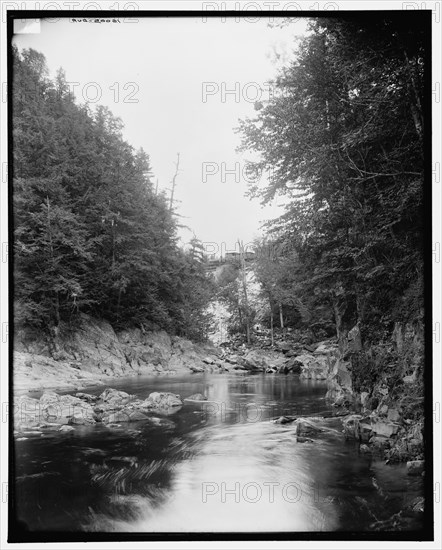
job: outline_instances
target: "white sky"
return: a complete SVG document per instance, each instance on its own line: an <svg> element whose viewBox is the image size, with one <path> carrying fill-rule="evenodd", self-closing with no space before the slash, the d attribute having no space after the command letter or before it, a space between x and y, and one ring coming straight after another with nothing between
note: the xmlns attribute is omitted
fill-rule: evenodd
<svg viewBox="0 0 442 550"><path fill-rule="evenodd" d="M67 19L41 21L40 31L14 35L14 43L21 49L31 47L44 54L52 77L60 66L64 68L69 82L78 84L74 88L77 101L107 105L125 124L124 136L135 148L143 147L150 156L154 174L158 179L160 188L169 188L177 152L181 155L181 168L175 196L183 224L188 225L203 242L208 243L207 250L233 249L238 238L248 242L259 233L260 221L276 215L278 209L276 205L261 208L258 201L245 198L247 173L243 174L245 160L254 160L250 154L244 157L235 153L240 137L232 131L238 124L238 119L255 115L254 99L266 100L271 92L266 82L276 75L277 69L274 52L281 54L283 59L293 51L296 36L305 32L306 20L301 19L286 28L269 28L267 18L254 22L232 19L210 18L205 22L199 17L139 19L135 23L121 18L119 24L74 23ZM185 242L193 233L184 229L179 232ZM236 88L236 93L224 93ZM203 90L208 91L204 101Z"/></svg>

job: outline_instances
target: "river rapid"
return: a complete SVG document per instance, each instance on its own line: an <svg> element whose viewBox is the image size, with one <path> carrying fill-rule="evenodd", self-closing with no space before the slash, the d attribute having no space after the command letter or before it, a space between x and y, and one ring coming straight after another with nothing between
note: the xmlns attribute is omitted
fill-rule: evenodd
<svg viewBox="0 0 442 550"><path fill-rule="evenodd" d="M303 380L295 375L194 374L180 377L135 378L115 380L109 385L144 399L153 391L173 392L184 398L199 392L209 397L207 403L185 402L184 406L164 418L160 425L143 422L122 423L114 427L102 425L78 426L70 433L49 432L15 441L15 503L20 526L31 531L168 532L319 532L387 530L391 516L401 511L412 498L422 495L422 478L406 476L405 465L387 465L368 454L360 454L358 443L344 440L341 422L337 417L325 420L326 431L314 437L301 439L296 438L296 425L273 423L281 415L331 416L332 412L325 400L326 382ZM406 529L420 529L420 520L413 518L406 525ZM99 394L104 390L102 386L84 389L90 393Z"/></svg>

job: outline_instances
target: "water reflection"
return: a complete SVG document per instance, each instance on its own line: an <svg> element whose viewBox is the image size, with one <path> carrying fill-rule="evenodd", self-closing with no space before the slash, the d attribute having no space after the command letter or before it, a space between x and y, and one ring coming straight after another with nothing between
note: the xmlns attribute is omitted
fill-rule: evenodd
<svg viewBox="0 0 442 550"><path fill-rule="evenodd" d="M119 380L111 385L143 398L153 391L169 391L185 397L195 393L204 393L208 398L207 403L185 402L183 408L167 418L171 421L167 427L137 422L111 429L102 425L79 427L71 434L48 433L41 437L16 442L17 460L16 500L19 519L31 530L166 531L306 531L367 530L374 521L388 518L400 508L405 490L420 494L419 482L410 483L401 467L387 467L359 454L356 445L343 441L338 419L327 420L329 431L310 442L298 442L292 425L279 425L268 421L281 415L316 415L326 413L324 381L301 381L297 376L193 375L184 377ZM102 386L88 390L100 394Z"/></svg>

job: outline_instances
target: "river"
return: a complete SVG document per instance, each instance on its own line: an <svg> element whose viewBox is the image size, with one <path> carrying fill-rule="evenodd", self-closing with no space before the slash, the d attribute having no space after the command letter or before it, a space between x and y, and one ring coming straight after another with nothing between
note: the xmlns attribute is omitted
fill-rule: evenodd
<svg viewBox="0 0 442 550"><path fill-rule="evenodd" d="M303 442L297 441L293 424L275 424L271 420L283 415L331 415L325 399L325 382L301 380L297 375L286 375L193 374L181 377L136 378L115 380L109 385L145 399L151 391L167 391L179 394L183 398L198 392L208 395L208 403L188 403L168 417L166 425L157 426L143 422L135 422L110 428L100 424L76 427L73 433L50 432L16 441L16 507L21 525L32 531L167 532L271 532L365 531L385 528L381 523L400 511L411 498L422 494L422 479L407 476L404 465L388 465L359 452L358 443L344 440L339 419L327 420L327 433ZM420 529L419 521L415 518L406 523L408 529ZM104 390L101 386L84 390L97 395Z"/></svg>

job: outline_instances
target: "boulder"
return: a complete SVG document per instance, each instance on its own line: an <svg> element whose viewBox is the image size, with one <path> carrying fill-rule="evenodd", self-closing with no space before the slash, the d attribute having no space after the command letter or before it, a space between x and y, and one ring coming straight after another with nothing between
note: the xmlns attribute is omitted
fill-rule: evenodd
<svg viewBox="0 0 442 550"><path fill-rule="evenodd" d="M196 365L192 365L188 368L190 368L191 372L196 373L203 373L205 372L205 368L201 366Z"/></svg>
<svg viewBox="0 0 442 550"><path fill-rule="evenodd" d="M370 439L373 433L372 427L370 422L365 421L365 419L361 419L359 423L359 437L362 442L368 442Z"/></svg>
<svg viewBox="0 0 442 550"><path fill-rule="evenodd" d="M359 423L362 418L362 415L350 415L342 419L343 430L346 437L354 439L359 439Z"/></svg>
<svg viewBox="0 0 442 550"><path fill-rule="evenodd" d="M362 416L363 415L356 414L345 417L342 421L345 437L359 440L365 443L368 442L373 434L371 423L371 418Z"/></svg>
<svg viewBox="0 0 442 550"><path fill-rule="evenodd" d="M415 460L411 461L408 461L406 465L407 470L407 474L411 476L417 476L422 475L423 471L424 473L425 464L424 460Z"/></svg>
<svg viewBox="0 0 442 550"><path fill-rule="evenodd" d="M367 408L367 406L369 398L369 392L361 392L360 395L360 401L363 408Z"/></svg>
<svg viewBox="0 0 442 550"><path fill-rule="evenodd" d="M398 422L400 419L400 415L398 410L393 408L389 408L387 414L387 419L390 421L394 422Z"/></svg>
<svg viewBox="0 0 442 550"><path fill-rule="evenodd" d="M95 424L96 422L95 418L93 416L86 413L82 410L77 410L69 417L68 422L69 424L80 425L86 425Z"/></svg>
<svg viewBox="0 0 442 550"><path fill-rule="evenodd" d="M147 403L152 403L155 408L169 408L182 406L183 403L179 395L168 392L152 392L146 400Z"/></svg>
<svg viewBox="0 0 442 550"><path fill-rule="evenodd" d="M101 421L105 424L115 424L121 422L130 422L146 420L148 419L148 416L140 411L131 409L123 410L118 411L106 414Z"/></svg>
<svg viewBox="0 0 442 550"><path fill-rule="evenodd" d="M407 505L406 510L415 513L423 513L425 510L425 501L424 497L416 497Z"/></svg>
<svg viewBox="0 0 442 550"><path fill-rule="evenodd" d="M146 420L148 417L140 411L136 410L134 410L128 412L129 421L137 421Z"/></svg>
<svg viewBox="0 0 442 550"><path fill-rule="evenodd" d="M63 432L70 432L74 431L74 428L72 426L68 425L63 425L59 427L58 431Z"/></svg>
<svg viewBox="0 0 442 550"><path fill-rule="evenodd" d="M99 396L94 395L86 393L80 392L79 392L75 394L75 398L76 397L88 403L94 403L100 399Z"/></svg>
<svg viewBox="0 0 442 550"><path fill-rule="evenodd" d="M397 434L400 426L398 424L388 421L383 421L378 419L378 420L372 423L372 430L375 435L389 438Z"/></svg>
<svg viewBox="0 0 442 550"><path fill-rule="evenodd" d="M313 353L316 355L320 355L335 356L338 354L338 346L327 341L323 342L320 342L316 348Z"/></svg>
<svg viewBox="0 0 442 550"><path fill-rule="evenodd" d="M269 372L277 372L287 360L276 352L271 350L253 349L247 352L242 359L237 360L239 364L243 364L248 370L264 372L268 369L273 369Z"/></svg>
<svg viewBox="0 0 442 550"><path fill-rule="evenodd" d="M277 342L276 348L277 346L277 349L284 353L289 352L291 349L291 344L288 342L283 341L278 343Z"/></svg>
<svg viewBox="0 0 442 550"><path fill-rule="evenodd" d="M305 354L300 354L302 355L297 355L294 359L304 367L306 367L311 363L315 361L315 357L313 355Z"/></svg>
<svg viewBox="0 0 442 550"><path fill-rule="evenodd" d="M92 406L79 398L71 395L57 396L59 400L45 398L43 401L43 405L41 407L41 418L46 422L61 424L75 423L78 424L85 424L94 423L94 412ZM84 417L84 423L82 420Z"/></svg>
<svg viewBox="0 0 442 550"><path fill-rule="evenodd" d="M416 377L413 373L412 375L408 375L402 378L404 384L408 385L412 385L416 383Z"/></svg>
<svg viewBox="0 0 442 550"><path fill-rule="evenodd" d="M246 367L242 365L237 364L233 366L233 370L247 371L250 370Z"/></svg>
<svg viewBox="0 0 442 550"><path fill-rule="evenodd" d="M131 397L128 393L111 388L108 388L98 397L103 401L108 404L113 405L121 405L128 402Z"/></svg>
<svg viewBox="0 0 442 550"><path fill-rule="evenodd" d="M323 419L313 418L300 418L295 421L296 427L296 435L299 436L313 435L322 432L323 428L318 423Z"/></svg>
<svg viewBox="0 0 442 550"><path fill-rule="evenodd" d="M391 440L387 437L379 436L375 435L377 436L372 436L369 441L369 442L373 447L379 451L382 451L391 447Z"/></svg>
<svg viewBox="0 0 442 550"><path fill-rule="evenodd" d="M302 355L297 357L294 359L301 363L301 378L307 379L320 380L325 380L328 378L331 368L331 364L329 356L321 355L314 356L312 355Z"/></svg>
<svg viewBox="0 0 442 550"><path fill-rule="evenodd" d="M332 401L335 406L341 406L352 403L353 399L352 381L350 369L351 367L350 363L341 359L337 359L330 371L327 381L328 390L325 398Z"/></svg>
<svg viewBox="0 0 442 550"><path fill-rule="evenodd" d="M300 374L302 369L302 363L297 360L296 357L291 357L291 358L287 360L281 368L280 371L285 373L292 372L296 374Z"/></svg>
<svg viewBox="0 0 442 550"><path fill-rule="evenodd" d="M229 372L231 367L228 363L224 362L223 361L219 367L219 371L222 372Z"/></svg>
<svg viewBox="0 0 442 550"><path fill-rule="evenodd" d="M296 419L296 417L282 416L272 421L276 424L286 424L294 422Z"/></svg>
<svg viewBox="0 0 442 550"><path fill-rule="evenodd" d="M40 398L40 405L43 407L51 403L58 403L60 399L60 397L57 393L53 392L44 392Z"/></svg>
<svg viewBox="0 0 442 550"><path fill-rule="evenodd" d="M244 357L244 365L247 369L252 370L264 370L268 366L263 354L265 353L260 350L250 350Z"/></svg>

